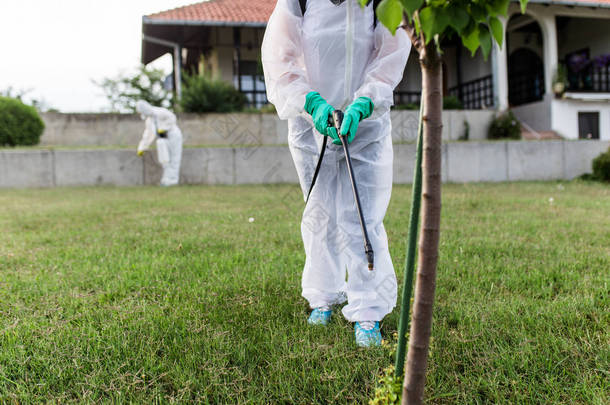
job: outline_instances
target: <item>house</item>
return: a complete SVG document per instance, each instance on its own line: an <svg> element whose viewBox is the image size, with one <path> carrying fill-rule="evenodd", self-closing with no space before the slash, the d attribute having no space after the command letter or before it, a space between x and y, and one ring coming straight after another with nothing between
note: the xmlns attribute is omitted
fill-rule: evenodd
<svg viewBox="0 0 610 405"><path fill-rule="evenodd" d="M526 15L521 15L518 0L510 4L508 18L502 19L505 30L505 41L502 47L495 46L490 58L485 61L479 50L473 58L457 39L444 43L444 94L458 97L465 109L511 109L529 131L535 134L551 132L568 139L588 138L610 140L610 0L530 0ZM260 48L266 24L275 4L276 0L211 0L146 16L142 19L142 63L147 64L170 51L174 59L174 81L179 96L182 71L200 72L204 70L232 83L247 96L252 105L261 106L267 102L260 62ZM419 103L421 79L417 58L411 56L405 70L404 78L395 91L395 105Z"/></svg>

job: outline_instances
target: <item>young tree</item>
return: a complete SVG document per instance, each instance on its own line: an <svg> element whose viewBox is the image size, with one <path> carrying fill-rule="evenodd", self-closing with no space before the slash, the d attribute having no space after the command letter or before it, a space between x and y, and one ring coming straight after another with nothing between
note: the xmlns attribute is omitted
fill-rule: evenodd
<svg viewBox="0 0 610 405"><path fill-rule="evenodd" d="M433 310L440 229L441 199L442 84L442 44L444 39L457 36L473 55L480 48L485 58L489 57L494 41L502 47L504 28L499 16L507 16L509 0L382 0L377 9L377 17L393 33L401 25L406 30L419 57L422 74L423 140L422 181L422 208L417 275L406 371L403 385L402 404L421 404L423 400ZM520 0L522 13L529 0ZM362 5L368 4L371 0L359 0Z"/></svg>
<svg viewBox="0 0 610 405"><path fill-rule="evenodd" d="M148 102L153 105L168 108L173 107L172 91L165 88L164 83L166 74L160 69L154 69L141 65L134 74L128 75L124 74L120 74L113 78L105 78L98 82L93 82L103 90L110 104L111 111L116 112L135 112L135 105L138 100L143 100Z"/></svg>

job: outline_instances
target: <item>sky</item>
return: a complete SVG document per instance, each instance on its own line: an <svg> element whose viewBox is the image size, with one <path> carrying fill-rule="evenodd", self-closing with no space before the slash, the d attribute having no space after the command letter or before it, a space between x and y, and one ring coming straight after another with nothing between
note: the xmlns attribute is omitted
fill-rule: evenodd
<svg viewBox="0 0 610 405"><path fill-rule="evenodd" d="M109 107L101 89L91 81L115 76L122 72L131 72L140 64L141 44L141 20L144 15L198 2L198 0L0 0L0 92L10 87L16 90L31 90L24 99L42 99L48 107L57 109L63 112L100 112ZM151 65L162 68L169 73L171 69L171 57L167 55Z"/></svg>

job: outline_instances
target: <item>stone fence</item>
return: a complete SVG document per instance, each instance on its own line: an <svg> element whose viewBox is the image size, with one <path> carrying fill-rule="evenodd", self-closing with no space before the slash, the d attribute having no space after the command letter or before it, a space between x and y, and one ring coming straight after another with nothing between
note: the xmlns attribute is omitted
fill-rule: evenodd
<svg viewBox="0 0 610 405"><path fill-rule="evenodd" d="M247 113L235 113L221 114L211 113L209 114L179 114L178 123L183 133L185 146L227 146L231 147L259 145L287 145L287 122L279 120L275 114ZM51 147L134 146L138 144L144 129L144 125L138 114L76 114L44 113L42 117L46 125L40 144ZM456 140L463 136L468 125L469 140L484 140L494 112L477 110L452 110L443 112L443 140ZM418 121L418 111L392 111L393 133L393 142L412 141L416 140Z"/></svg>
<svg viewBox="0 0 610 405"><path fill-rule="evenodd" d="M591 160L610 146L610 141L558 141L451 142L443 144L442 155L443 160L442 173L444 182L492 182L538 180L567 180L591 171ZM156 153L148 153L142 158L138 157L133 150L122 149L108 150L20 150L2 149L0 153L0 187L40 187L105 185L132 186L159 183L161 170L156 161ZM181 184L261 184L296 183L298 178L287 146L252 146L248 147L229 147L185 148L181 168ZM410 183L412 179L416 144L394 144L394 183Z"/></svg>

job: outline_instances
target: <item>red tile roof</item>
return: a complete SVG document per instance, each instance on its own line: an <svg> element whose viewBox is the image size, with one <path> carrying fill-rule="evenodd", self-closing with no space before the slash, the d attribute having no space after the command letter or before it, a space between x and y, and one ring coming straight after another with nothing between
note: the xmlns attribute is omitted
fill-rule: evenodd
<svg viewBox="0 0 610 405"><path fill-rule="evenodd" d="M573 2L578 3L584 3L592 5L610 5L610 0L572 0ZM564 2L564 1L559 0L558 3ZM568 2L570 1L566 0L565 2Z"/></svg>
<svg viewBox="0 0 610 405"><path fill-rule="evenodd" d="M266 24L276 4L276 0L211 0L174 9L153 14L146 17L147 20L175 22L190 22L231 23L255 23Z"/></svg>
<svg viewBox="0 0 610 405"><path fill-rule="evenodd" d="M264 25L266 24L275 6L277 0L210 0L145 16L145 22L158 23L184 23L186 24L191 23L200 24L204 23L219 24L224 24L228 25L250 23ZM610 0L532 0L531 3L535 3L575 5L581 5L585 7L610 7Z"/></svg>
<svg viewBox="0 0 610 405"><path fill-rule="evenodd" d="M540 1L535 2L563 5L561 4L570 5L581 5L584 7L610 7L610 0L547 0L547 1L544 0Z"/></svg>

